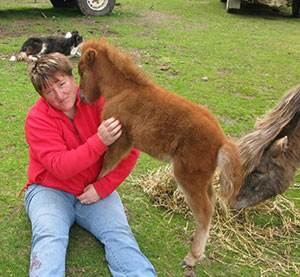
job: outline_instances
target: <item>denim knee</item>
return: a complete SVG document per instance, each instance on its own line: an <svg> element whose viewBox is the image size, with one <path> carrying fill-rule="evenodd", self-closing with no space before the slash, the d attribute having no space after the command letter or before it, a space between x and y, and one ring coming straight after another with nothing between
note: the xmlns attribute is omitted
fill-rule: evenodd
<svg viewBox="0 0 300 277"><path fill-rule="evenodd" d="M31 260L29 271L29 276L65 276L65 258L69 237L69 230L73 223L75 218L74 209L72 205L72 201L73 197L64 192L38 185L34 185L29 187L29 188L25 195L25 207L32 224L32 237Z"/></svg>
<svg viewBox="0 0 300 277"><path fill-rule="evenodd" d="M104 243L107 261L111 272L114 277L123 277L136 276L151 277L156 276L155 270L150 262L141 251L135 239L127 220L121 199L116 191L107 197L91 205L83 205L79 202L75 205L76 213L76 220L78 224L89 231L99 240Z"/></svg>
<svg viewBox="0 0 300 277"><path fill-rule="evenodd" d="M39 217L43 217L46 215L51 215L59 218L63 221L70 226L74 223L75 219L75 213L74 209L75 197L65 192L51 188L45 187L41 185L30 185L25 194L25 202L24 200L25 209L31 221L36 221Z"/></svg>

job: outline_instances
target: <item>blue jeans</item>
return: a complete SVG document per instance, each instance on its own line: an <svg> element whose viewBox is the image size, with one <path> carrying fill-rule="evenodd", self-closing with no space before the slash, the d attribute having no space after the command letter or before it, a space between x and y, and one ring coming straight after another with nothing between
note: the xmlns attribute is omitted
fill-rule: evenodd
<svg viewBox="0 0 300 277"><path fill-rule="evenodd" d="M51 276L56 277L65 276L65 263L66 253L69 237L69 231L74 222L94 235L100 241L104 244L106 256L109 268L113 276L138 276L145 277L156 276L153 266L140 250L127 221L123 206L120 197L116 191L107 197L89 205L82 204L72 195L63 191L38 185L32 185L26 190L25 197L25 208L32 224L32 243L29 276Z"/></svg>

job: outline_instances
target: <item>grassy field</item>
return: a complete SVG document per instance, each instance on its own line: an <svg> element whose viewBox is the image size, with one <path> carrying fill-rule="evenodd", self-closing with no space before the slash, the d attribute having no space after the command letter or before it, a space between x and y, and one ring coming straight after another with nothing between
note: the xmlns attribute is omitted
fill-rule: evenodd
<svg viewBox="0 0 300 277"><path fill-rule="evenodd" d="M290 8L282 8L276 11L269 8L252 5L244 6L238 14L226 14L224 4L216 0L162 0L135 1L131 0L119 0L111 15L103 17L85 17L79 14L76 9L53 9L50 2L46 0L1 0L0 5L0 127L1 132L0 165L0 276L27 276L31 241L31 226L23 208L23 196L18 199L18 193L25 184L28 159L28 150L24 135L24 121L29 108L39 98L29 81L25 63L10 62L9 57L18 51L25 40L30 36L55 35L77 30L87 39L104 36L111 42L130 54L146 73L162 86L195 102L206 106L217 116L228 137L238 138L252 129L257 118L275 105L286 91L300 82L300 36L299 19L292 18ZM183 216L175 215L170 223L163 209L154 208L148 198L131 178L120 187L119 191L128 211L129 221L142 250L154 265L160 277L189 275L179 264L189 248L188 240L192 230L185 234L186 220ZM67 276L110 276L105 259L103 247L89 234L75 225L71 230L71 235L67 259ZM244 266L234 267L235 257L230 253L225 253L232 261L232 266L210 259L209 252L219 246L216 240L209 240L207 248L207 258L198 264L190 276L263 276L262 270L268 270L262 262L256 267ZM155 169L162 164L145 155L142 155L131 177L138 177L149 169ZM284 195L294 199L296 206L300 209L299 190L290 188ZM300 261L299 248L300 229L295 236L295 247L291 259ZM270 267L271 272L269 276L296 276L296 272L273 271ZM283 244L281 249L274 250L284 254L287 247ZM77 76L76 57L72 62ZM300 182L300 177L297 173L296 182ZM203 81L202 77L207 77L207 81Z"/></svg>

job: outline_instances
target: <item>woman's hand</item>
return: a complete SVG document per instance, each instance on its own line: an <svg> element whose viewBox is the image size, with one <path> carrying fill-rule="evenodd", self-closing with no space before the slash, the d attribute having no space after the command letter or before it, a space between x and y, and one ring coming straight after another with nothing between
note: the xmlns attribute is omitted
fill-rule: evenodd
<svg viewBox="0 0 300 277"><path fill-rule="evenodd" d="M90 185L86 186L82 194L76 198L82 203L80 204L86 204L86 205L94 203L101 199L101 198L95 189L93 185L94 184L88 184Z"/></svg>
<svg viewBox="0 0 300 277"><path fill-rule="evenodd" d="M101 123L98 129L98 135L102 141L106 146L108 146L115 142L121 135L122 133L121 126L119 121L113 118L109 118Z"/></svg>

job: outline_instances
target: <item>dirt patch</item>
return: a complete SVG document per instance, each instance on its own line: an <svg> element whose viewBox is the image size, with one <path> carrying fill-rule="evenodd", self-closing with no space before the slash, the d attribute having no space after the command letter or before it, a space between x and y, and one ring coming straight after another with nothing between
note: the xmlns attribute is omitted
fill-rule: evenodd
<svg viewBox="0 0 300 277"><path fill-rule="evenodd" d="M235 93L234 96L238 98L253 99L257 97L253 95L247 95L240 93Z"/></svg>
<svg viewBox="0 0 300 277"><path fill-rule="evenodd" d="M178 22L182 21L180 16L171 15L166 13L162 12L155 11L150 9L149 11L145 11L140 14L143 16L143 20L153 24L160 25L169 25L170 22Z"/></svg>
<svg viewBox="0 0 300 277"><path fill-rule="evenodd" d="M225 117L219 117L219 119L223 121L225 123L233 125L237 124L237 121L236 120Z"/></svg>
<svg viewBox="0 0 300 277"><path fill-rule="evenodd" d="M121 50L129 55L140 68L143 64L149 64L151 60L151 62L152 62L156 60L156 57L152 56L149 52L153 52L155 51L155 49L148 52L149 51L145 51L145 49L127 48L118 47L121 49L119 50Z"/></svg>
<svg viewBox="0 0 300 277"><path fill-rule="evenodd" d="M232 74L234 73L229 71L223 70L217 70L216 73L220 76L227 76Z"/></svg>
<svg viewBox="0 0 300 277"><path fill-rule="evenodd" d="M161 12L152 10L147 11L141 12L142 17L141 22L143 22L148 25L153 26L157 26L162 27L166 29L174 28L175 25L176 31L189 31L193 29L202 30L206 28L207 26L203 24L197 23L193 23L183 24L184 20L182 20L182 17L178 15L172 15L165 12ZM178 26L176 23L174 26L174 22L179 22L183 23Z"/></svg>
<svg viewBox="0 0 300 277"><path fill-rule="evenodd" d="M27 19L25 20L21 20L10 24L9 28L4 26L0 26L0 38L4 38L23 37L23 36L28 37L42 36L51 35L62 35L66 33L66 32L62 30L61 26L54 21L41 22L33 19ZM31 27L44 26L48 26L43 29L43 33L35 31Z"/></svg>
<svg viewBox="0 0 300 277"><path fill-rule="evenodd" d="M1 152L5 153L9 153L16 149L16 147L14 146L11 146L7 147Z"/></svg>

